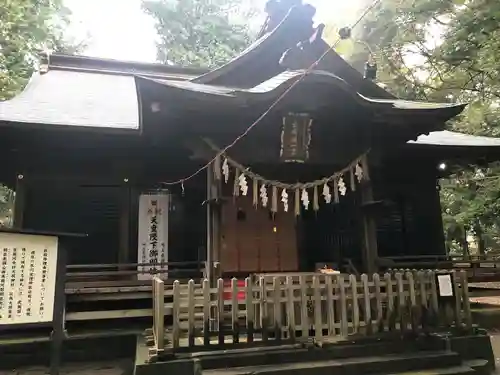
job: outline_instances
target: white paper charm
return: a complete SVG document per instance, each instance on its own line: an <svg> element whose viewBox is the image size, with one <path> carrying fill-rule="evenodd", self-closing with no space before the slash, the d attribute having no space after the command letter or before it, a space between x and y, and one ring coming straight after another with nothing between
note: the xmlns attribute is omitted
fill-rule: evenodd
<svg viewBox="0 0 500 375"><path fill-rule="evenodd" d="M248 185L245 174L243 173L241 173L238 178L238 183L243 196L246 196L248 192Z"/></svg>
<svg viewBox="0 0 500 375"><path fill-rule="evenodd" d="M264 183L261 185L260 192L260 197L262 202L262 206L265 207L267 207L268 201L267 189L265 184Z"/></svg>
<svg viewBox="0 0 500 375"><path fill-rule="evenodd" d="M308 210L310 201L309 202L309 197L308 193L306 189L302 189L301 200L303 205L306 210Z"/></svg>
<svg viewBox="0 0 500 375"><path fill-rule="evenodd" d="M326 203L328 204L331 203L332 197L331 193L330 188L327 182L325 182L325 184L323 186L322 194Z"/></svg>
<svg viewBox="0 0 500 375"><path fill-rule="evenodd" d="M357 178L358 182L360 182L363 178L363 169L359 162L358 164L357 162L355 169L355 174Z"/></svg>
<svg viewBox="0 0 500 375"><path fill-rule="evenodd" d="M229 167L227 158L224 158L223 164L222 167L222 172L224 176L224 179L225 183L228 183L229 177Z"/></svg>
<svg viewBox="0 0 500 375"><path fill-rule="evenodd" d="M341 195L344 196L345 196L347 192L347 188L343 178L344 177L340 176L338 182L338 189Z"/></svg>
<svg viewBox="0 0 500 375"><path fill-rule="evenodd" d="M281 195L281 200L283 204L283 207L285 212L288 212L289 207L288 198L288 194L286 189L283 189Z"/></svg>

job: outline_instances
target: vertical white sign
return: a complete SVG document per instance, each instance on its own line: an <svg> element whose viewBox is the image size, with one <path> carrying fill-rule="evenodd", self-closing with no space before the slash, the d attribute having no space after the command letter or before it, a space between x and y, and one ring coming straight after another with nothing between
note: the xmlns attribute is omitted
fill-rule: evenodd
<svg viewBox="0 0 500 375"><path fill-rule="evenodd" d="M159 264L168 262L168 222L169 204L170 196L167 194L145 194L140 196L139 201L138 243L138 263L149 264L145 266L139 266L138 269L141 273L138 274L138 280L147 280L152 278L154 273L163 278L167 278L167 274L168 266Z"/></svg>

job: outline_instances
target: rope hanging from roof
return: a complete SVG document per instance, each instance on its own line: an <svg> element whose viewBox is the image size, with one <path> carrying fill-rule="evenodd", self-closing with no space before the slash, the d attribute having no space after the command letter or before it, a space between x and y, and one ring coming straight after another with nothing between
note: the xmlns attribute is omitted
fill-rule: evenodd
<svg viewBox="0 0 500 375"><path fill-rule="evenodd" d="M218 180L223 179L226 184L230 183L231 170L233 170L233 193L235 197L240 195L247 196L249 191L249 186L252 186L253 202L255 207L259 207L259 197L262 207L268 207L269 201L268 193L271 192L271 201L270 210L274 213L278 212L278 201L282 202L283 212L289 212L289 192L293 192L294 200L294 212L296 216L300 215L300 205L307 211L311 204L314 211L319 210L319 188L325 204L338 203L340 196L345 196L349 190L355 191L358 183L369 180L367 160L368 151L357 157L345 167L329 176L309 182L285 183L280 181L268 179L256 173L234 160L224 153L209 139L205 138L202 140L216 153L223 158L217 157L212 164L214 176ZM312 203L309 195L312 191Z"/></svg>

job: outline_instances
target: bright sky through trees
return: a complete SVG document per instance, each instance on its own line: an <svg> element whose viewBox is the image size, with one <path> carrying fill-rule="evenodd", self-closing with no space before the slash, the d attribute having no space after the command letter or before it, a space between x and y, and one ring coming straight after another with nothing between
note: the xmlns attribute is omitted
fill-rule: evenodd
<svg viewBox="0 0 500 375"><path fill-rule="evenodd" d="M144 14L141 8L141 0L65 0L65 4L73 11L72 25L70 33L80 39L89 37L88 48L84 51L84 55L113 59L150 62L155 61L156 55L155 39L156 35L153 22L149 16ZM328 22L333 19L346 25L352 23L354 19L362 0L341 1L331 0L309 0L308 2L317 8L316 22ZM255 0L255 6L259 9L264 9L265 0Z"/></svg>

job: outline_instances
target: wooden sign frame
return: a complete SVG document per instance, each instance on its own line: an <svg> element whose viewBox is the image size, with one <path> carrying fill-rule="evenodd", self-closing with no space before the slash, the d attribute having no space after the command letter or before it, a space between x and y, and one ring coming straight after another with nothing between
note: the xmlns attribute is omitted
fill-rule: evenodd
<svg viewBox="0 0 500 375"><path fill-rule="evenodd" d="M50 330L50 375L58 375L60 371L62 348L65 337L65 290L67 255L65 245L66 238L71 237L86 237L86 235L78 234L44 232L27 230L22 230L0 229L0 238L4 237L4 242L7 241L9 236L12 236L12 243L16 245L25 244L24 249L30 252L29 259L24 259L26 267L26 261L31 262L31 250L29 250L29 239L34 244L41 248L42 256L41 265L39 258L38 262L41 266L42 274L44 269L44 262L49 264L49 258L53 260L49 267L54 267L50 276L53 278L52 282L51 290L45 290L45 293L51 292L54 295L48 300L52 301L52 315L50 319L46 319L38 322L15 322L0 324L0 333L10 333L14 331L39 328L46 328ZM29 280L31 270L28 269L28 280L26 280L26 268L24 268L24 281L21 281L21 277L13 283L18 285ZM3 257L3 250L6 245L0 246L0 279ZM52 249L45 248L39 245L46 245L51 243L54 245ZM47 250L47 257L43 256L44 251ZM12 251L9 258L12 262ZM22 262L22 246L20 252ZM22 291L28 293L28 288ZM12 275L12 263L10 274ZM32 293L37 293L34 289ZM30 263L27 267L31 267ZM49 276L47 273L47 280Z"/></svg>

